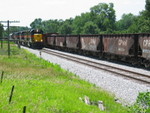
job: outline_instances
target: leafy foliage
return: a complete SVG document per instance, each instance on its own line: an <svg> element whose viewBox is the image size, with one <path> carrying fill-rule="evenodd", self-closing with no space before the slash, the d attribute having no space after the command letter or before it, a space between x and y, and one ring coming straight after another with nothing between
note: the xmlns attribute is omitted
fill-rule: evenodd
<svg viewBox="0 0 150 113"><path fill-rule="evenodd" d="M150 14L150 0L146 0L145 10L146 9Z"/></svg>
<svg viewBox="0 0 150 113"><path fill-rule="evenodd" d="M95 34L105 32L111 32L114 30L115 26L115 18L116 18L115 14L115 10L113 9L113 5L112 3L108 4L104 3L101 3L95 6L90 9L90 12L84 13L83 12L80 16L76 16L73 20L72 18L68 19L64 20L66 21L60 20L53 20L41 21L43 20L39 18L34 20L30 25L31 27L35 29L36 28L43 29L45 33L57 33L55 32L62 34Z"/></svg>
<svg viewBox="0 0 150 113"><path fill-rule="evenodd" d="M130 13L128 14L123 14L121 19L117 21L116 20L116 16L113 3L105 4L107 3L100 3L90 8L90 12L82 13L82 14L77 16L74 18L72 18L64 20L56 20L58 19L52 20L53 19L48 20L44 20L44 21L40 18L35 19L30 25L32 29L41 29L45 32L43 33L51 33L70 34L96 34L109 33L107 34L114 33L150 33L150 0L146 0L145 10L141 11L138 16L136 16ZM10 27L10 31L13 32L29 29L30 28L24 27ZM0 24L0 37L2 34L2 28ZM5 35L3 36L7 36L7 29L3 34Z"/></svg>
<svg viewBox="0 0 150 113"><path fill-rule="evenodd" d="M90 8L90 12L83 13L80 15L75 17L74 19L72 18L64 20L53 20L41 21L43 20L39 18L34 20L31 24L31 27L34 28L39 28L43 29L45 33L51 33L70 34L98 34L109 33L107 34L114 33L150 33L150 4L149 0L146 0L145 10L141 12L140 12L138 16L136 16L130 13L128 14L123 14L121 19L117 21L116 22L116 17L113 3L105 4L107 3L100 3Z"/></svg>
<svg viewBox="0 0 150 113"><path fill-rule="evenodd" d="M97 25L95 24L91 21L87 22L86 22L83 28L82 34L98 34L100 32Z"/></svg>
<svg viewBox="0 0 150 113"><path fill-rule="evenodd" d="M67 19L66 21L62 22L62 24L59 29L58 32L62 34L72 34L72 29L73 31L72 25L73 19L69 18L71 19Z"/></svg>
<svg viewBox="0 0 150 113"><path fill-rule="evenodd" d="M135 23L136 16L132 15L134 14L128 13L130 14L124 14L122 15L122 19L120 19L120 20L116 22L116 30L119 30L121 32L122 31L126 31L127 33L127 31L132 24L133 26L134 21Z"/></svg>
<svg viewBox="0 0 150 113"><path fill-rule="evenodd" d="M42 19L40 18L36 19L29 25L34 29L38 29L42 27L41 24L42 26Z"/></svg>
<svg viewBox="0 0 150 113"><path fill-rule="evenodd" d="M90 9L91 11L92 17L93 17L92 21L94 19L95 24L97 24L100 30L103 31L107 31L107 29L114 29L115 25L115 18L116 20L115 10L112 8L114 7L113 3L108 4L104 3L101 3L95 6Z"/></svg>
<svg viewBox="0 0 150 113"><path fill-rule="evenodd" d="M142 92L144 93L139 93L139 94L136 101L135 105L132 107L135 113L149 113L150 111L150 92Z"/></svg>
<svg viewBox="0 0 150 113"><path fill-rule="evenodd" d="M132 32L135 33L150 33L150 0L146 0L145 10L141 12L140 11L140 15L136 17L135 21L133 23L129 29L127 30L132 33Z"/></svg>

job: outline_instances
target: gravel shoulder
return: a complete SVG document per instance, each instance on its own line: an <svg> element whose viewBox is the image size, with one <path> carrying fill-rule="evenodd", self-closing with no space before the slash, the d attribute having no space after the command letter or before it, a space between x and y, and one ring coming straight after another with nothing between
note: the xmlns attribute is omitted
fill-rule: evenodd
<svg viewBox="0 0 150 113"><path fill-rule="evenodd" d="M138 96L139 92L143 92L150 91L150 86L146 86L146 85L131 81L121 77L116 76L111 73L110 73L100 70L92 68L89 67L81 64L76 63L72 61L68 61L68 60L57 57L52 55L48 55L47 53L41 53L37 50L30 49L25 47L21 47L28 50L32 53L36 54L37 56L42 58L50 62L60 65L62 68L74 73L82 79L83 79L92 83L101 88L110 92L115 95L116 99L117 97L121 103L125 105L133 104L136 100L137 96ZM133 70L137 72L149 74L150 76L150 71L147 71L145 70L132 67L125 66L108 62L106 61L97 60L81 56L75 55L76 56L88 59L102 63L120 67L125 68L129 70ZM70 53L65 53L68 54Z"/></svg>

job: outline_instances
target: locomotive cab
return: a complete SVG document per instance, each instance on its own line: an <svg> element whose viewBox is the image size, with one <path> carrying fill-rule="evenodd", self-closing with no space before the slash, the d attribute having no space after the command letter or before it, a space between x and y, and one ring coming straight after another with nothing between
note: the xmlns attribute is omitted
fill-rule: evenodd
<svg viewBox="0 0 150 113"><path fill-rule="evenodd" d="M30 31L32 40L32 47L35 48L43 48L43 31L38 29L34 30L32 30Z"/></svg>

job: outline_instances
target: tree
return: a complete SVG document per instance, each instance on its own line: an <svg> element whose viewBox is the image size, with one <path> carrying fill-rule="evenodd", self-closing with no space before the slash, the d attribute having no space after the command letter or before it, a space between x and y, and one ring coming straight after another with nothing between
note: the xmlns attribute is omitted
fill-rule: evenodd
<svg viewBox="0 0 150 113"><path fill-rule="evenodd" d="M52 20L44 21L42 23L42 27L41 27L44 31L46 33L58 33L59 27L62 25L63 21L64 20L60 20L54 19L56 20Z"/></svg>
<svg viewBox="0 0 150 113"><path fill-rule="evenodd" d="M139 19L138 24L140 24L139 29L141 30L138 32L143 32L150 33L150 0L146 0L145 11L142 11L140 14L140 15Z"/></svg>
<svg viewBox="0 0 150 113"><path fill-rule="evenodd" d="M40 18L36 19L30 24L30 25L32 29L41 29L42 21L42 19Z"/></svg>
<svg viewBox="0 0 150 113"><path fill-rule="evenodd" d="M117 28L116 30L120 32L118 33L150 33L150 0L146 0L145 10L140 12L139 15L140 16L135 16L132 14L125 14L121 17L123 18L117 22L116 23Z"/></svg>
<svg viewBox="0 0 150 113"><path fill-rule="evenodd" d="M145 16L145 14L141 14L138 18L137 22L135 23L138 30L138 33L150 33L150 17ZM144 11L143 13L145 13Z"/></svg>
<svg viewBox="0 0 150 113"><path fill-rule="evenodd" d="M92 13L82 13L81 16L76 16L74 20L73 21L72 25L73 29L73 32L71 33L76 34L82 34L83 28L85 24L86 23L90 21L92 21L91 14Z"/></svg>
<svg viewBox="0 0 150 113"><path fill-rule="evenodd" d="M132 24L136 21L135 20L137 17L130 13L128 14L123 14L121 19L117 22L116 23L116 30L118 31L122 31L127 32L128 28L132 25L134 25Z"/></svg>
<svg viewBox="0 0 150 113"><path fill-rule="evenodd" d="M146 12L147 10L150 14L150 0L146 0L146 4L145 6Z"/></svg>
<svg viewBox="0 0 150 113"><path fill-rule="evenodd" d="M108 4L104 3L101 3L95 6L90 9L92 11L84 13L83 12L80 16L76 16L75 19L68 19L64 21L62 20L54 20L42 21L42 19L40 18L34 20L30 25L32 28L37 29L43 29L44 32L52 33L56 33L67 34L81 34L85 33L89 34L94 33L94 34L100 32L98 31L110 33L113 32L113 31L115 27L115 20L116 16L115 15L115 10L112 8L114 7L112 3ZM90 32L87 32L88 31Z"/></svg>
<svg viewBox="0 0 150 113"><path fill-rule="evenodd" d="M150 0L146 0L145 10L142 15L145 16L146 19L149 20L150 20Z"/></svg>
<svg viewBox="0 0 150 113"><path fill-rule="evenodd" d="M136 33L134 32L138 33L136 32L141 33L150 33L150 0L146 0L145 10L141 12L140 13L140 14L134 23L129 29L130 32L132 29L132 32Z"/></svg>
<svg viewBox="0 0 150 113"><path fill-rule="evenodd" d="M92 19L94 22L94 23L98 25L98 26L101 31L107 31L107 29L112 29L112 31L115 27L116 16L115 15L115 10L112 8L114 7L113 3L108 4L104 3L99 3L99 4L95 6L90 9L91 11L91 15Z"/></svg>
<svg viewBox="0 0 150 113"><path fill-rule="evenodd" d="M98 34L100 32L97 25L91 21L87 22L86 22L83 28L82 34Z"/></svg>
<svg viewBox="0 0 150 113"><path fill-rule="evenodd" d="M71 18L69 19L68 19L65 21L63 23L59 28L58 32L61 34L72 34L72 25L73 19Z"/></svg>

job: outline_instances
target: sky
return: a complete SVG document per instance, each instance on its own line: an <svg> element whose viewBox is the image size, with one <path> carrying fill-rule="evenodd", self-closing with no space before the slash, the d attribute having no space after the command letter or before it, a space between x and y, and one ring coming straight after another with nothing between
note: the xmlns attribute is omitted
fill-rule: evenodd
<svg viewBox="0 0 150 113"><path fill-rule="evenodd" d="M41 18L42 20L57 19L63 19L63 20L71 18L75 18L75 16L78 16L82 14L80 13L85 13L90 11L90 8L101 3L112 3L114 4L114 8L116 12L116 18L117 20L121 19L122 14L126 14L131 13L135 15L138 15L140 11L144 10L145 8L145 0L0 0L0 21L8 21L6 20L15 21L20 21L20 23L11 23L11 26L27 26L29 27L31 23L32 22L37 18Z"/></svg>

